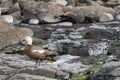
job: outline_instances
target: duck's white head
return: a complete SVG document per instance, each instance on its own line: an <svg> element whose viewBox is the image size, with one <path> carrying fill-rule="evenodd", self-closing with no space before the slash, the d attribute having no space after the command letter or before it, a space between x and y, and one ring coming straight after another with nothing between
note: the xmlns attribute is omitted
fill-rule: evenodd
<svg viewBox="0 0 120 80"><path fill-rule="evenodd" d="M27 45L32 45L32 38L30 36L26 36L25 39L25 40L27 43Z"/></svg>

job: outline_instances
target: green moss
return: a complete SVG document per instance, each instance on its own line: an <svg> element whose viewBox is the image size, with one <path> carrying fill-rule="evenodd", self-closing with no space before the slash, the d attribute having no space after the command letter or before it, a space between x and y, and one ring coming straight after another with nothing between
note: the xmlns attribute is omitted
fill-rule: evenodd
<svg viewBox="0 0 120 80"><path fill-rule="evenodd" d="M93 65L92 67L88 69L91 73L92 72L99 71L101 66L102 65Z"/></svg>
<svg viewBox="0 0 120 80"><path fill-rule="evenodd" d="M102 65L94 65L87 70L80 72L75 76L71 79L69 80L90 80L90 78L93 74L94 73L100 70L101 66Z"/></svg>
<svg viewBox="0 0 120 80"><path fill-rule="evenodd" d="M46 44L47 44L47 40L44 40L36 37L32 37L33 43L34 44L42 46Z"/></svg>
<svg viewBox="0 0 120 80"><path fill-rule="evenodd" d="M77 75L77 76L71 79L72 80L88 80L89 76L90 75Z"/></svg>

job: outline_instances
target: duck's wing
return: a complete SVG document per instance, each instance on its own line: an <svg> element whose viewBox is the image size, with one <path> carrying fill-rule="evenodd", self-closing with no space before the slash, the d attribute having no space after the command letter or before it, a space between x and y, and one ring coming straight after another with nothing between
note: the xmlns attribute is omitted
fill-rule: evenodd
<svg viewBox="0 0 120 80"><path fill-rule="evenodd" d="M37 46L33 46L32 51L33 52L37 52L44 55L45 56L49 56L47 55L54 54L50 51L46 50L41 47Z"/></svg>
<svg viewBox="0 0 120 80"><path fill-rule="evenodd" d="M54 52L46 50L41 47L37 46L33 46L32 49L32 53L37 56L39 57L39 59L54 60L54 58L52 58L58 55L54 54Z"/></svg>

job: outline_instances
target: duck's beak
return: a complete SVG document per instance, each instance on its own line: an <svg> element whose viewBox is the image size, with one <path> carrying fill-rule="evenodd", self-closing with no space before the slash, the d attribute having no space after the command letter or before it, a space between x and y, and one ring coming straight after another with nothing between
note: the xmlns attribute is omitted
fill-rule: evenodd
<svg viewBox="0 0 120 80"><path fill-rule="evenodd" d="M22 44L20 45L26 46L27 45L27 41L26 40L22 40L20 43Z"/></svg>

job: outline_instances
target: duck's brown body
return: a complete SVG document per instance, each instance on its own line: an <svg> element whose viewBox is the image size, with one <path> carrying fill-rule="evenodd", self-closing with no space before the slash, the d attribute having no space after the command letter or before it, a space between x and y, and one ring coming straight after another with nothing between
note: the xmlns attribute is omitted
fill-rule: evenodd
<svg viewBox="0 0 120 80"><path fill-rule="evenodd" d="M72 12L66 12L65 14L61 15L60 16L59 20L64 21L68 21L74 23L72 24L81 23L84 21L85 17L85 16L82 10L78 9L80 10L70 11Z"/></svg>
<svg viewBox="0 0 120 80"><path fill-rule="evenodd" d="M52 60L54 58L48 56L54 54L50 51L49 51L37 46L27 45L25 48L25 54L31 58L31 59L38 60ZM40 50L44 51L44 53L40 53L40 52L34 50Z"/></svg>

